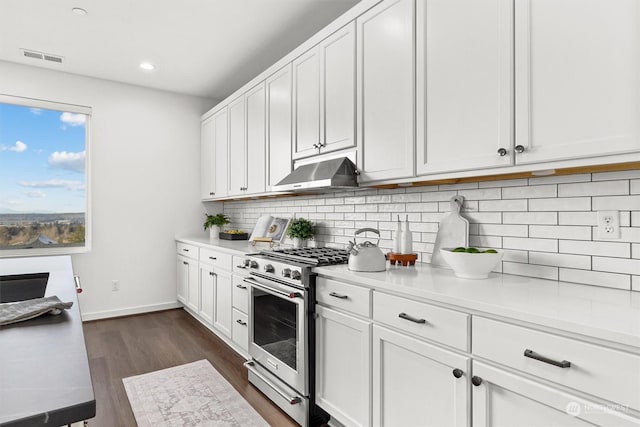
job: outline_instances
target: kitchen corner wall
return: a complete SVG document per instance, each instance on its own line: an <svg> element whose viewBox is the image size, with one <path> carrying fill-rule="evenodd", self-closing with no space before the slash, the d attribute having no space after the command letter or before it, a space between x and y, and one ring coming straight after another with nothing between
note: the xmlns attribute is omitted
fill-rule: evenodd
<svg viewBox="0 0 640 427"><path fill-rule="evenodd" d="M408 215L413 233L413 249L424 263L430 260L440 220L450 211L449 198L457 193L465 198L463 214L470 222L470 246L502 248L505 254L500 270L505 273L629 290L640 291L640 170L627 171L546 177L383 190L369 189L309 196L226 202L223 211L231 217L233 227L251 230L259 216L265 214L305 217L317 223L318 233L312 245L344 248L356 229L364 227L378 228L381 232L381 247L390 251L397 214L403 219ZM621 239L599 240L597 230L597 210L620 210Z"/></svg>

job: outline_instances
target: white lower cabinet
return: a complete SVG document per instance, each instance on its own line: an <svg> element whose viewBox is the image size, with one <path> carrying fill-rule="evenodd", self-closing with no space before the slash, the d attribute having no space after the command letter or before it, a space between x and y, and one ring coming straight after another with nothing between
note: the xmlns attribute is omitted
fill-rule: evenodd
<svg viewBox="0 0 640 427"><path fill-rule="evenodd" d="M627 408L621 407L616 410L615 405L603 405L592 402L550 386L505 371L474 360L473 367L473 427L535 427L558 426L564 427L595 426L638 426L640 421L622 412Z"/></svg>
<svg viewBox="0 0 640 427"><path fill-rule="evenodd" d="M232 336L232 279L230 273L223 271L216 271L214 278L214 302L213 325L215 329L216 329L228 337Z"/></svg>
<svg viewBox="0 0 640 427"><path fill-rule="evenodd" d="M248 352L248 318L247 314L241 312L233 307L232 314L232 338L233 342L237 344L240 348L246 352Z"/></svg>
<svg viewBox="0 0 640 427"><path fill-rule="evenodd" d="M317 305L316 332L316 403L332 415L337 421L346 426L370 426L370 362L371 322L327 308Z"/></svg>
<svg viewBox="0 0 640 427"><path fill-rule="evenodd" d="M195 312L197 312L199 308L199 293L198 284L199 280L198 275L198 264L195 260L179 255L177 257L177 298L188 307Z"/></svg>
<svg viewBox="0 0 640 427"><path fill-rule="evenodd" d="M213 324L214 310L214 299L215 277L215 273L212 267L205 264L200 264L200 304L198 313L205 321L211 325Z"/></svg>
<svg viewBox="0 0 640 427"><path fill-rule="evenodd" d="M373 325L373 426L401 426L405 427L418 426L441 426L464 427L470 425L470 358L444 349L382 327Z"/></svg>

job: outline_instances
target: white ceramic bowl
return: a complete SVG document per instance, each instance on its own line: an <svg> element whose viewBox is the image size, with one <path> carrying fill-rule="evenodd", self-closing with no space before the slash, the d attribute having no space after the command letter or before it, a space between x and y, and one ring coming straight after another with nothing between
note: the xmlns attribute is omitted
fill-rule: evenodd
<svg viewBox="0 0 640 427"><path fill-rule="evenodd" d="M453 248L440 248L442 256L453 270L455 275L460 278L471 279L483 279L488 277L490 272L496 267L503 257L503 252L499 250L495 253L479 253L453 252Z"/></svg>

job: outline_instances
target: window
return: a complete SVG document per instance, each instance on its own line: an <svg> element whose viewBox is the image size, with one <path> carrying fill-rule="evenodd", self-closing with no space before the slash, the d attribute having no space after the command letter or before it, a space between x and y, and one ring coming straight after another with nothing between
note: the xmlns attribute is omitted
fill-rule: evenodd
<svg viewBox="0 0 640 427"><path fill-rule="evenodd" d="M90 234L88 183L88 161L90 108L0 95L0 256L48 255L83 252L89 250Z"/></svg>

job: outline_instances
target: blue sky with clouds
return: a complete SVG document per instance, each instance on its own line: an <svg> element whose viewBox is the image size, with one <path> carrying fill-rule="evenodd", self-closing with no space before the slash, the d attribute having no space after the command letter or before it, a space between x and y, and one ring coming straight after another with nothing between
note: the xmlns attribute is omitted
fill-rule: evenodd
<svg viewBox="0 0 640 427"><path fill-rule="evenodd" d="M40 109L0 103L0 213L15 212L47 212L64 213L85 211L85 115L59 111Z"/></svg>

